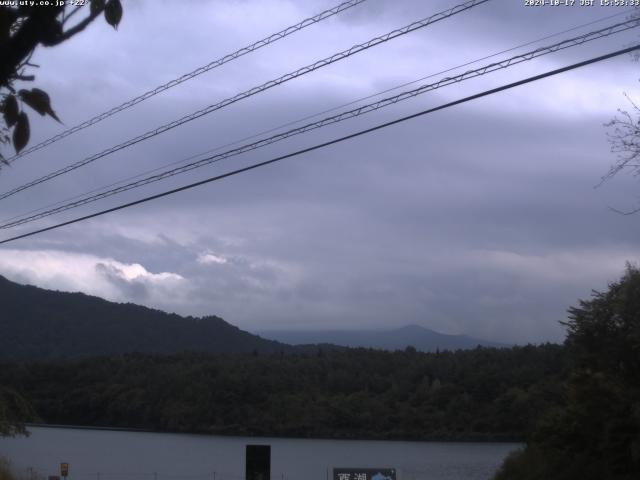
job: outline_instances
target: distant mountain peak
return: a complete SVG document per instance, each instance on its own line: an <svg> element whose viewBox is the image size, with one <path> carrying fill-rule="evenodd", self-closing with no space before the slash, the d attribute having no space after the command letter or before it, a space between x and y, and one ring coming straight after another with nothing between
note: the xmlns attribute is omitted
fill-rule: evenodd
<svg viewBox="0 0 640 480"><path fill-rule="evenodd" d="M433 330L432 329L416 324L411 324L403 326L394 329L392 330L407 331L411 331L422 332L427 331L436 333L440 333Z"/></svg>
<svg viewBox="0 0 640 480"><path fill-rule="evenodd" d="M403 350L410 345L420 351L453 350L474 348L479 345L490 347L507 347L508 345L476 338L465 335L444 334L416 324L410 324L400 327L389 327L385 329L317 330L310 331L296 330L267 330L259 332L260 336L294 345L302 345L326 343L349 347L355 347L374 348L388 350Z"/></svg>

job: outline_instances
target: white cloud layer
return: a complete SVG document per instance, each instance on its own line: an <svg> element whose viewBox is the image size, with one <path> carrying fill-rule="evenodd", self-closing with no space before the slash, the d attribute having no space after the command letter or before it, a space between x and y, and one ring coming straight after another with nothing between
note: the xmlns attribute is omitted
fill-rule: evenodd
<svg viewBox="0 0 640 480"><path fill-rule="evenodd" d="M181 275L169 272L151 273L138 263L126 264L110 258L102 258L94 255L51 250L30 251L26 250L4 250L0 251L0 272L9 279L17 282L30 284L49 289L75 292L77 291L119 302L137 302L158 306L168 306L173 301L181 301L180 293L186 281Z"/></svg>
<svg viewBox="0 0 640 480"><path fill-rule="evenodd" d="M198 255L197 262L206 265L212 265L210 264L219 265L223 265L227 263L227 259L222 256L219 256L212 253L202 253Z"/></svg>

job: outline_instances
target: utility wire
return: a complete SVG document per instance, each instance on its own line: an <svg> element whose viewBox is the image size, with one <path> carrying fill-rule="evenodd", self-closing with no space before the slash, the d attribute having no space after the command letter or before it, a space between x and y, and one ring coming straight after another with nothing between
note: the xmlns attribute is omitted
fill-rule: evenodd
<svg viewBox="0 0 640 480"><path fill-rule="evenodd" d="M305 28L338 14L368 0L349 0L271 35L243 48L222 57L142 94L119 105L43 141L7 159L10 164L20 158L54 143L70 135L102 121L145 100L209 71L245 55L284 38Z"/></svg>
<svg viewBox="0 0 640 480"><path fill-rule="evenodd" d="M197 111L117 145L41 177L28 183L22 185L0 195L0 201L19 192L59 176L70 172L108 155L148 139L244 99L316 70L383 43L450 17L491 0L470 0L421 20L412 23L406 26L352 47L343 51L275 79Z"/></svg>
<svg viewBox="0 0 640 480"><path fill-rule="evenodd" d="M1 224L0 229L5 229L28 223L127 191L211 164L227 158L251 151L297 135L381 109L394 104L437 89L510 67L533 59L538 57L583 44L587 42L602 38L640 26L640 18L623 22L556 43L552 45L540 48L451 77L444 78L434 83L423 85L415 89L390 97L298 127L246 145L218 154L154 175L105 191L79 199L45 211Z"/></svg>
<svg viewBox="0 0 640 480"><path fill-rule="evenodd" d="M3 244L76 223L144 203L229 177L265 166L306 153L317 150L351 139L434 112L448 108L519 86L612 58L640 49L640 45L635 45L600 56L520 80L432 108L391 121L322 143L241 168L160 193L67 221L6 239L0 241Z"/></svg>
<svg viewBox="0 0 640 480"><path fill-rule="evenodd" d="M596 20L582 24L498 52L437 72L422 77L346 103L280 125L216 147L190 156L122 179L114 182L42 207L31 210L0 221L0 228L4 228L4 224L16 219L23 218L34 213L43 211L104 190L159 171L170 166L183 164L204 155L210 154L242 143L302 122L358 103L422 81L440 75L492 58L502 54L514 51L551 38L620 16L632 13L633 9L606 16Z"/></svg>

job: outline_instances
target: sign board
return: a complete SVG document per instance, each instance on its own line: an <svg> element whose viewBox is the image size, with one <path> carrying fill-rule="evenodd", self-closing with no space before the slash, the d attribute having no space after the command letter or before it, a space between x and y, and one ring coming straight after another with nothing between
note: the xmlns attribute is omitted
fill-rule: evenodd
<svg viewBox="0 0 640 480"><path fill-rule="evenodd" d="M61 463L60 466L60 473L62 477L67 477L69 473L69 464L67 463Z"/></svg>
<svg viewBox="0 0 640 480"><path fill-rule="evenodd" d="M271 462L271 445L246 445L246 456L245 479L248 480L270 480Z"/></svg>
<svg viewBox="0 0 640 480"><path fill-rule="evenodd" d="M396 480L396 470L391 468L333 468L333 480Z"/></svg>

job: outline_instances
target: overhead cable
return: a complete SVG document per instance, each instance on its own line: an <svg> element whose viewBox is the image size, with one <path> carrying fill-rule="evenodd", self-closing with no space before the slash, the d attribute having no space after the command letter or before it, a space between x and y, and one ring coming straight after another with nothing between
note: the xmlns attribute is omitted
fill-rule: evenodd
<svg viewBox="0 0 640 480"><path fill-rule="evenodd" d="M70 172L106 156L158 135L239 101L299 77L368 49L422 28L455 15L492 0L470 0L446 10L398 29L355 46L275 79L209 106L166 124L98 153L15 188L7 192L0 194L0 200L4 199L29 188Z"/></svg>
<svg viewBox="0 0 640 480"><path fill-rule="evenodd" d="M325 110L282 124L218 146L188 157L159 166L121 179L106 185L67 198L11 217L0 221L0 224L7 223L15 219L22 218L34 213L43 211L72 201L131 181L162 170L173 165L184 164L202 156L210 154L232 146L239 145L247 141L320 116L361 102L420 82L482 61L532 45L551 38L620 16L632 13L632 9L613 14L585 23L512 47L436 72L402 84L397 85Z"/></svg>
<svg viewBox="0 0 640 480"><path fill-rule="evenodd" d="M132 107L158 94L236 59L282 39L307 27L313 25L362 3L368 0L349 0L331 8L251 44L215 60L190 72L152 89L146 92L64 131L53 136L31 147L25 149L5 161L11 163L24 156L48 146L64 138L110 117L122 111Z"/></svg>
<svg viewBox="0 0 640 480"><path fill-rule="evenodd" d="M599 39L640 26L640 19L634 19L616 24L544 47L539 48L522 54L450 77L442 79L434 83L423 85L411 90L344 112L289 130L255 142L251 143L178 167L108 190L92 195L34 214L0 224L0 229L5 229L28 223L127 191L137 188L235 156L269 145L293 136L298 135L332 124L369 113L434 90L500 70L555 52L580 45L593 40Z"/></svg>
<svg viewBox="0 0 640 480"><path fill-rule="evenodd" d="M254 164L163 192L97 212L9 238L0 241L2 245L20 239L25 238L117 211L154 200L216 181L265 166L306 153L313 151L386 128L424 115L448 108L519 86L612 58L640 49L640 45L635 45L600 56L530 77L498 87L451 102L372 127L338 138Z"/></svg>

